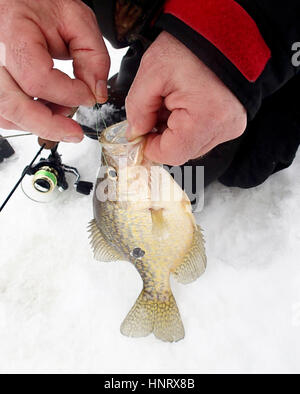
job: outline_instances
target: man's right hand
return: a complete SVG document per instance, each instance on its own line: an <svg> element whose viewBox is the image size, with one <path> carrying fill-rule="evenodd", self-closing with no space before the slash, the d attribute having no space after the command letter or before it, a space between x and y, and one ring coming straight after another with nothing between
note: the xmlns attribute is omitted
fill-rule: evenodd
<svg viewBox="0 0 300 394"><path fill-rule="evenodd" d="M0 49L2 66L0 66L0 127L7 129L27 130L43 138L55 141L80 142L84 136L80 127L75 121L66 117L72 112L72 108L81 105L92 106L97 102L104 103L107 99L107 80L110 64L109 56L97 23L95 15L89 7L79 0L0 0ZM53 68L53 58L60 59L73 59L75 80L70 78L62 72Z"/></svg>

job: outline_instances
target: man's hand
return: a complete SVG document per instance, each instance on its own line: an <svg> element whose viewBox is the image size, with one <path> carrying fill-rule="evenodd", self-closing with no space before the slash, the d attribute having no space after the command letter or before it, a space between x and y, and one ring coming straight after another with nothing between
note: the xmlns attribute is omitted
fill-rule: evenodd
<svg viewBox="0 0 300 394"><path fill-rule="evenodd" d="M97 102L105 102L107 98L107 89L106 84L110 65L109 56L97 24L95 16L89 7L79 0L0 0L0 45L2 66L0 66L0 128L27 130L44 138L54 141L80 142L83 136L80 126L73 120L66 118L72 111L72 107L82 105L91 106ZM73 59L75 80L73 80L66 75L53 67L53 58L60 59Z"/></svg>
<svg viewBox="0 0 300 394"><path fill-rule="evenodd" d="M168 33L163 32L146 52L143 58L137 75L126 100L127 117L129 122L128 137L132 139L140 135L146 134L159 124L160 133L149 133L145 153L148 158L156 162L172 165L180 165L190 160L202 156L221 143L238 137L244 132L247 122L247 116L246 111L240 102L212 71L205 66L190 50Z"/></svg>

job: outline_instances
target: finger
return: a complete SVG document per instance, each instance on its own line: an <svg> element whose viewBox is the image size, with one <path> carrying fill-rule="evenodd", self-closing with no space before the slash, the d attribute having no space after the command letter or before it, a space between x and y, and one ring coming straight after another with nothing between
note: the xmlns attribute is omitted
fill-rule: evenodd
<svg viewBox="0 0 300 394"><path fill-rule="evenodd" d="M107 88L107 82L110 66L110 60L109 55L100 31L98 25L95 15L89 7L83 4L73 3L71 9L69 4L64 16L64 25L61 34L69 46L70 54L74 61L74 72L75 76L87 84L97 99L97 102L102 103L106 102L108 97Z"/></svg>
<svg viewBox="0 0 300 394"><path fill-rule="evenodd" d="M19 26L15 42L7 52L6 58L6 67L9 72L26 94L32 97L38 97L57 104L70 107L82 105L90 106L94 105L96 101L94 95L86 84L82 81L78 79L72 79L61 71L53 68L53 60L48 51L44 37L39 28L33 21L25 19Z"/></svg>
<svg viewBox="0 0 300 394"><path fill-rule="evenodd" d="M80 142L84 136L80 126L76 122L61 115L53 114L49 108L38 101L33 100L23 92L20 89L7 71L2 67L0 70L0 85L1 89L0 96L0 116L6 120L15 124L20 128L31 132L43 138L53 141Z"/></svg>
<svg viewBox="0 0 300 394"><path fill-rule="evenodd" d="M167 127L162 134L150 134L147 138L147 143L145 149L145 154L150 160L161 163L172 165L181 165L185 163L198 152L201 146L204 146L212 139L208 133L204 133L191 117L186 109L176 109L171 114L167 123Z"/></svg>
<svg viewBox="0 0 300 394"><path fill-rule="evenodd" d="M158 112L163 104L164 85L163 78L157 72L155 73L151 67L147 67L147 61L142 60L141 65L126 99L126 110L129 127L127 131L127 136L129 140L131 140L139 136L150 132L156 125L158 117Z"/></svg>
<svg viewBox="0 0 300 394"><path fill-rule="evenodd" d="M24 131L14 123L7 120L1 116L0 117L0 128L8 130L19 130Z"/></svg>
<svg viewBox="0 0 300 394"><path fill-rule="evenodd" d="M183 145L181 144L177 134L174 133L174 131L168 128L161 135L157 135L152 133L147 136L147 141L144 152L146 157L150 160L157 163L172 165L179 165L184 164L187 160L187 156Z"/></svg>
<svg viewBox="0 0 300 394"><path fill-rule="evenodd" d="M69 107L60 105L46 101L47 100L38 99L37 101L45 105L50 109L53 114L61 115L67 117L73 117L74 113L77 111L77 107Z"/></svg>

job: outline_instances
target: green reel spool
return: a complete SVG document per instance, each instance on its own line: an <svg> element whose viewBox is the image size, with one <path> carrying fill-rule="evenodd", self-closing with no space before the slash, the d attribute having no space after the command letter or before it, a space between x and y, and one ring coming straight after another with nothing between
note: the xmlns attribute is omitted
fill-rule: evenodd
<svg viewBox="0 0 300 394"><path fill-rule="evenodd" d="M44 194L53 192L57 185L57 177L53 170L47 167L43 168L42 168L38 171L36 173L33 179L33 185L35 189L39 192Z"/></svg>

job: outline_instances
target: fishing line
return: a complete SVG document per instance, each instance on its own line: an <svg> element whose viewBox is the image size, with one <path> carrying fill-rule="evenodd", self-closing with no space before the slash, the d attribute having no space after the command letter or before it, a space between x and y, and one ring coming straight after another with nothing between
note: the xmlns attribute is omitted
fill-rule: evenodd
<svg viewBox="0 0 300 394"><path fill-rule="evenodd" d="M105 155L103 151L103 147L101 142L100 141L100 137L99 133L100 129L99 123L98 112L100 116L102 121L105 128L106 130L107 126L107 125L101 110L101 106L97 103L96 104L97 113L96 120L96 126L97 138L101 146L102 150L102 156L104 160L107 167L108 167L108 162Z"/></svg>
<svg viewBox="0 0 300 394"><path fill-rule="evenodd" d="M34 135L31 133L25 133L23 134L19 134L4 136L2 136L3 139L7 139L19 137L30 136Z"/></svg>
<svg viewBox="0 0 300 394"><path fill-rule="evenodd" d="M107 128L107 125L104 117L101 110L101 106L97 103L96 102L96 107L98 111L102 121L105 128ZM98 115L96 118L96 126L97 136L99 139L99 131L100 129L98 121Z"/></svg>
<svg viewBox="0 0 300 394"><path fill-rule="evenodd" d="M2 138L6 140L7 139L15 138L20 137L30 136L34 136L34 134L30 133L25 133L23 134L19 134L6 136L2 136ZM84 134L89 137L93 137L94 136L94 132L91 132L85 131Z"/></svg>

